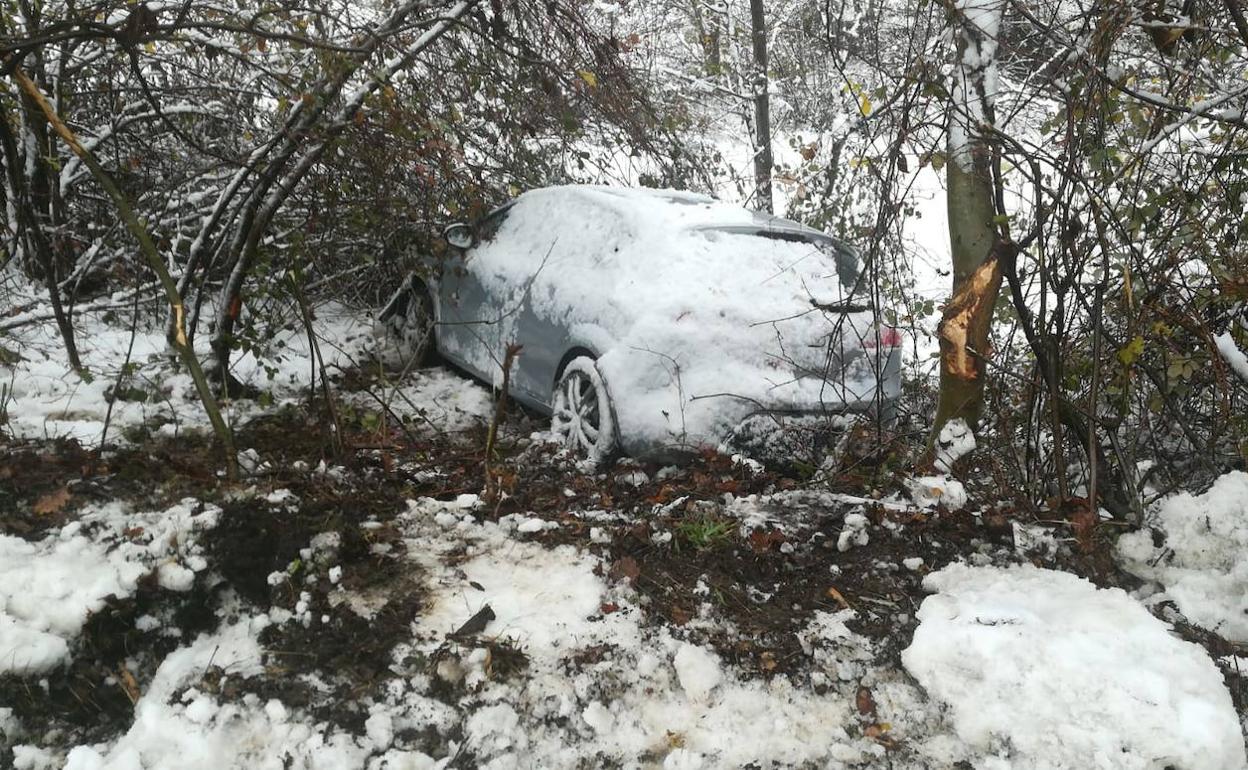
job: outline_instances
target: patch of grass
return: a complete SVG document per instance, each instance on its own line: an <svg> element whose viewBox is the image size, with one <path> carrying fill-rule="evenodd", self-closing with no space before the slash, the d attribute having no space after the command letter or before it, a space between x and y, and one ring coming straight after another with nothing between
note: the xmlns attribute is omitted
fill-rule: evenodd
<svg viewBox="0 0 1248 770"><path fill-rule="evenodd" d="M700 550L714 547L724 542L730 538L733 532L735 523L708 516L704 516L699 518L683 521L675 527L676 533L682 541L686 542L694 548Z"/></svg>

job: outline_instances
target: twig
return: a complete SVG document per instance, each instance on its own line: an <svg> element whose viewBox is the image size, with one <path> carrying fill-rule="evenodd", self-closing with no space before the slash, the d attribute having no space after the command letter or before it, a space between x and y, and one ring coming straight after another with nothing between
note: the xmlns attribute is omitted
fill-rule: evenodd
<svg viewBox="0 0 1248 770"><path fill-rule="evenodd" d="M1089 472L1088 499L1093 515L1100 507L1097 498L1098 465L1097 402L1101 371L1100 361L1102 342L1100 323L1108 271L1096 288L1095 301L1093 308L1093 370L1088 413L1088 450Z"/></svg>
<svg viewBox="0 0 1248 770"><path fill-rule="evenodd" d="M127 376L137 332L140 292L136 291L134 295L134 304L128 345L125 357L113 387L112 398L108 400L105 417L101 433L97 455L104 449L113 411L114 405L119 397L122 385Z"/></svg>
<svg viewBox="0 0 1248 770"><path fill-rule="evenodd" d="M341 424L329 385L328 375L313 326L311 312L305 295L300 284L300 276L297 269L287 276L300 311L300 315L308 338L313 361L313 378L310 384L310 406L314 402L316 390L316 379L315 374L319 370L320 379L327 410L331 421L331 447L335 458L341 457L343 449L343 434Z"/></svg>
<svg viewBox="0 0 1248 770"><path fill-rule="evenodd" d="M407 437L410 443L414 445L418 443L418 437L414 434L410 430L399 415L395 413L391 406L383 399L371 390L365 387L362 392L377 401L387 415L391 417ZM427 416L425 421L429 422Z"/></svg>
<svg viewBox="0 0 1248 770"><path fill-rule="evenodd" d="M494 493L492 481L491 464L499 427L505 421L510 378L510 372L515 359L523 349L522 345L512 343L507 346L502 364L502 385L497 399L495 412L488 431L485 449L484 467L485 477L485 496L489 497Z"/></svg>

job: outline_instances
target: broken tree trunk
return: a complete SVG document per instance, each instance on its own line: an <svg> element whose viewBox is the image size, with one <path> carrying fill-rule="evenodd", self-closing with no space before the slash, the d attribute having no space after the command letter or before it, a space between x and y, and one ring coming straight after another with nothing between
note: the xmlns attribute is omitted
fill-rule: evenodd
<svg viewBox="0 0 1248 770"><path fill-rule="evenodd" d="M985 360L989 353L991 320L1001 285L1001 259L1013 257L997 202L990 135L993 118L993 91L995 87L996 37L1003 10L1002 0L956 0L951 10L957 33L957 56L949 115L947 174L948 215L953 273L953 296L944 309L938 335L941 353L940 393L932 436L937 437L946 422L960 417L973 427L979 420L983 404Z"/></svg>

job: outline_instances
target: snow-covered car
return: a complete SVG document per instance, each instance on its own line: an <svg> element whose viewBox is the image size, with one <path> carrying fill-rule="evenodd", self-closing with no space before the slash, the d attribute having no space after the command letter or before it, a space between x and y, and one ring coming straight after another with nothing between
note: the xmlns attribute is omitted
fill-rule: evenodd
<svg viewBox="0 0 1248 770"><path fill-rule="evenodd" d="M451 225L444 233L454 255L440 260L421 259L378 316L410 355L422 361L434 352L482 380L501 386L508 346L521 346L508 375L509 396L552 418L552 430L579 456L598 462L619 448L630 455L660 458L709 446L758 445L782 426L810 431L868 411L888 415L900 391L900 339L896 330L880 325L863 288L858 288L858 256L850 246L807 226L684 192L587 186L562 186L529 191L474 223Z"/></svg>

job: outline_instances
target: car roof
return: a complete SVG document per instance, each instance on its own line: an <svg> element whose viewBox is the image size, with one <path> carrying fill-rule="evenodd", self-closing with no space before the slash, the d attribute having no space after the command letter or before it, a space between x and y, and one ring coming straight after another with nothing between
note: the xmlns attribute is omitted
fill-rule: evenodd
<svg viewBox="0 0 1248 770"><path fill-rule="evenodd" d="M563 185L535 189L524 193L518 201L530 197L567 197L593 201L605 206L645 229L657 226L687 230L719 230L731 232L773 232L836 242L834 238L823 232L796 222L762 212L753 211L700 194L669 189L616 187L597 185Z"/></svg>

